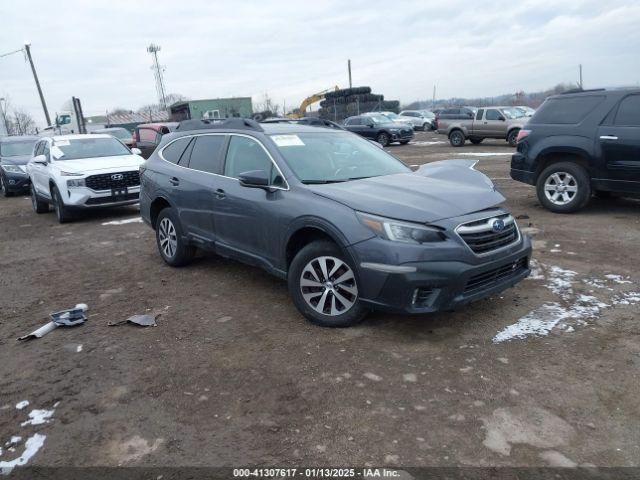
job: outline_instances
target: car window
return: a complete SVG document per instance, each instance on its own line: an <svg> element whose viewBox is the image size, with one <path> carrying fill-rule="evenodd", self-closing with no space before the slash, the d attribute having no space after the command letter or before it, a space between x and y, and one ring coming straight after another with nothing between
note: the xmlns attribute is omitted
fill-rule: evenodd
<svg viewBox="0 0 640 480"><path fill-rule="evenodd" d="M166 160L172 163L177 164L182 155L190 141L192 137L184 137L174 141L163 148L162 153L162 157Z"/></svg>
<svg viewBox="0 0 640 480"><path fill-rule="evenodd" d="M484 110L485 109L479 109L477 112L476 116L476 120L481 120L483 118Z"/></svg>
<svg viewBox="0 0 640 480"><path fill-rule="evenodd" d="M621 126L640 126L640 95L632 95L623 99L619 107L615 120L615 124Z"/></svg>
<svg viewBox="0 0 640 480"><path fill-rule="evenodd" d="M499 120L503 118L499 111L495 109L489 109L486 111L486 115L485 119L488 120Z"/></svg>
<svg viewBox="0 0 640 480"><path fill-rule="evenodd" d="M349 118L351 119L347 119L346 125L354 126L355 125L360 125L360 119L358 118Z"/></svg>
<svg viewBox="0 0 640 480"><path fill-rule="evenodd" d="M533 124L576 124L580 122L595 108L606 98L602 95L583 95L571 97L557 97L546 100L540 108L536 112L529 123Z"/></svg>
<svg viewBox="0 0 640 480"><path fill-rule="evenodd" d="M17 156L22 156L31 155L35 142L33 141L21 141L17 142L12 142L0 143L0 156L6 157Z"/></svg>
<svg viewBox="0 0 640 480"><path fill-rule="evenodd" d="M226 140L226 135L203 135L196 137L191 153L188 167L192 169L215 174L220 174L222 170L221 165L221 153Z"/></svg>
<svg viewBox="0 0 640 480"><path fill-rule="evenodd" d="M34 157L40 155L42 152L44 145L44 143L46 142L42 141L38 143L34 151Z"/></svg>
<svg viewBox="0 0 640 480"><path fill-rule="evenodd" d="M157 131L148 128L140 128L139 131L139 137L140 141L145 142L157 143L156 142Z"/></svg>
<svg viewBox="0 0 640 480"><path fill-rule="evenodd" d="M50 159L50 148L48 142L45 141L43 147L43 153L42 153L46 158L46 159L49 163Z"/></svg>
<svg viewBox="0 0 640 480"><path fill-rule="evenodd" d="M224 172L225 176L237 178L243 173L256 170L262 170L268 173L270 177L270 185L279 186L284 186L284 181L268 155L260 143L256 140L248 137L238 136L231 136L227 153Z"/></svg>

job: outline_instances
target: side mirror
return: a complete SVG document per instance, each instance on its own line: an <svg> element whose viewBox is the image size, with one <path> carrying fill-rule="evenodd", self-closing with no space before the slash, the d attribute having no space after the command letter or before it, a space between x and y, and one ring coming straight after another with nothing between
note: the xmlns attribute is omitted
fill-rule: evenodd
<svg viewBox="0 0 640 480"><path fill-rule="evenodd" d="M265 188L269 187L270 180L267 172L263 170L254 170L241 173L238 178L241 186L252 188Z"/></svg>
<svg viewBox="0 0 640 480"><path fill-rule="evenodd" d="M374 127L374 123L372 122L373 123L369 123L366 125L370 128L373 128Z"/></svg>
<svg viewBox="0 0 640 480"><path fill-rule="evenodd" d="M134 147L135 148L131 148L131 150L132 154L139 155L143 154L141 153L143 152L139 149Z"/></svg>
<svg viewBox="0 0 640 480"><path fill-rule="evenodd" d="M41 165L47 165L47 160L45 156L46 155L38 155L32 159L33 163Z"/></svg>
<svg viewBox="0 0 640 480"><path fill-rule="evenodd" d="M499 119L499 121L506 121L505 118L506 117L500 116Z"/></svg>

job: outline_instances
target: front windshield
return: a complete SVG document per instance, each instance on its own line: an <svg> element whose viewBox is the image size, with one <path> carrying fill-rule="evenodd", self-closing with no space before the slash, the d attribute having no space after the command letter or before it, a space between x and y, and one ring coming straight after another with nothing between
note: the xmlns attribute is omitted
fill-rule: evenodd
<svg viewBox="0 0 640 480"><path fill-rule="evenodd" d="M520 118L524 116L524 112L521 110L517 108L507 108L502 110L503 114L509 119L513 119Z"/></svg>
<svg viewBox="0 0 640 480"><path fill-rule="evenodd" d="M0 144L0 156L7 157L20 156L24 156L31 155L35 141L22 141L20 142L8 142Z"/></svg>
<svg viewBox="0 0 640 480"><path fill-rule="evenodd" d="M341 182L363 178L380 176L411 172L404 164L369 141L349 132L318 132L306 133L279 135L271 135L272 139L289 166L300 180L304 183L326 183Z"/></svg>
<svg viewBox="0 0 640 480"><path fill-rule="evenodd" d="M374 123L379 124L389 123L391 121L389 117L382 115L378 115L374 116L369 117L372 119Z"/></svg>
<svg viewBox="0 0 640 480"><path fill-rule="evenodd" d="M435 116L435 114L433 112L429 111L421 111L422 115L427 118L434 118Z"/></svg>
<svg viewBox="0 0 640 480"><path fill-rule="evenodd" d="M384 113L383 116L384 116L393 120L394 120L399 117L398 115L392 112L388 112L390 113Z"/></svg>
<svg viewBox="0 0 640 480"><path fill-rule="evenodd" d="M52 152L55 160L60 161L90 158L115 156L124 155L131 155L131 151L119 141L112 137L108 138L88 138L66 139L56 140Z"/></svg>

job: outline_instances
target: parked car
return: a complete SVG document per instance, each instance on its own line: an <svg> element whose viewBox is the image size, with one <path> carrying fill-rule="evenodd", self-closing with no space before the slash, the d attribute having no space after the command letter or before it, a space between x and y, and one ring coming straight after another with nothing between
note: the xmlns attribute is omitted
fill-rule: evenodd
<svg viewBox="0 0 640 480"><path fill-rule="evenodd" d="M294 304L307 319L319 325L335 327L354 325L372 308L407 313L424 313L451 309L494 294L518 283L529 274L530 240L519 232L514 217L498 205L505 200L485 175L473 169L474 161L457 160L429 163L415 172L384 150L350 132L283 123L262 125L250 120L237 119L191 131L180 130L167 136L145 164L141 176L141 216L155 230L159 254L170 266L185 266L199 248L261 267L286 281Z"/></svg>
<svg viewBox="0 0 640 480"><path fill-rule="evenodd" d="M468 109L464 107L456 107L458 108L435 109L436 121L436 129L438 130L446 125L445 121L454 119L458 120L463 119L469 119L474 118L475 114L473 110Z"/></svg>
<svg viewBox="0 0 640 480"><path fill-rule="evenodd" d="M26 172L26 165L31 157L34 144L41 137L33 136L2 136L0 139L0 191L6 198L17 193L21 193L29 190L29 178Z"/></svg>
<svg viewBox="0 0 640 480"><path fill-rule="evenodd" d="M148 158L160 142L162 136L175 130L178 125L178 122L167 122L163 123L157 123L141 124L136 127L133 134L133 147L137 148L142 152L141 154L144 159Z"/></svg>
<svg viewBox="0 0 640 480"><path fill-rule="evenodd" d="M640 194L640 89L630 90L597 90L558 95L548 98L529 121L525 129L521 130L518 139L517 151L511 158L511 178L535 186L540 203L552 212L563 213L574 212L585 206L593 194L606 197L612 193Z"/></svg>
<svg viewBox="0 0 640 480"><path fill-rule="evenodd" d="M108 134L116 138L126 145L127 147L132 148L134 147L134 140L131 132L125 128L121 127L110 127L106 128L94 130L90 133L99 134Z"/></svg>
<svg viewBox="0 0 640 480"><path fill-rule="evenodd" d="M525 117L532 117L534 113L535 115L536 110L530 107L526 106L516 106L513 108L515 108L521 111Z"/></svg>
<svg viewBox="0 0 640 480"><path fill-rule="evenodd" d="M72 220L76 211L138 203L140 190L139 169L144 162L139 150L135 148L130 150L120 141L108 134L86 134L84 135L65 135L42 138L35 145L32 158L27 165L27 170L31 183L31 196L33 208L36 213L45 213L49 211L49 204L53 205L58 221L64 223Z"/></svg>
<svg viewBox="0 0 640 480"><path fill-rule="evenodd" d="M274 117L262 121L259 123L286 123L304 125L339 129L344 131L344 127L334 122L329 120L316 117L304 117L295 119L291 118L273 118Z"/></svg>
<svg viewBox="0 0 640 480"><path fill-rule="evenodd" d="M475 118L438 120L438 133L447 135L452 146L457 147L463 147L467 138L474 144L479 144L486 138L505 139L512 146L516 146L516 140L519 132L527 122L528 118L523 116L521 112L512 107L484 107L477 110Z"/></svg>
<svg viewBox="0 0 640 480"><path fill-rule="evenodd" d="M402 118L394 112L388 111L376 111L372 112L363 113L362 115L367 116L379 116L381 115L388 118L390 121L412 126L413 127L412 119L406 118Z"/></svg>
<svg viewBox="0 0 640 480"><path fill-rule="evenodd" d="M399 119L406 120L416 129L424 131L431 130L435 128L435 115L431 112L423 110L407 110L400 112Z"/></svg>
<svg viewBox="0 0 640 480"><path fill-rule="evenodd" d="M412 127L406 124L393 122L387 117L382 115L363 115L346 118L344 124L345 129L377 142L385 147L394 142L398 142L403 145L408 143L412 139L414 135Z"/></svg>

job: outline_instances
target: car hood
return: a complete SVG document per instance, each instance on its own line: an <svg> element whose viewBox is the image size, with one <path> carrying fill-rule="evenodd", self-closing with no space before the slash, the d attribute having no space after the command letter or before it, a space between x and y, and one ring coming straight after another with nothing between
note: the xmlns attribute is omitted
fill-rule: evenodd
<svg viewBox="0 0 640 480"><path fill-rule="evenodd" d="M120 156L103 157L86 159L68 160L59 160L54 163L60 170L71 173L77 173L81 174L107 171L105 172L127 169L137 169L146 161L138 155L124 155Z"/></svg>
<svg viewBox="0 0 640 480"><path fill-rule="evenodd" d="M475 161L465 160L448 160L425 165L415 172L368 178L341 183L318 185L308 185L309 189L318 195L338 202L358 211L396 219L421 223L427 223L471 213L493 207L503 202L505 198L496 190L489 178L474 169Z"/></svg>
<svg viewBox="0 0 640 480"><path fill-rule="evenodd" d="M25 156L18 156L4 157L0 157L0 163L4 164L5 165L26 165L30 159L31 158L30 154Z"/></svg>

